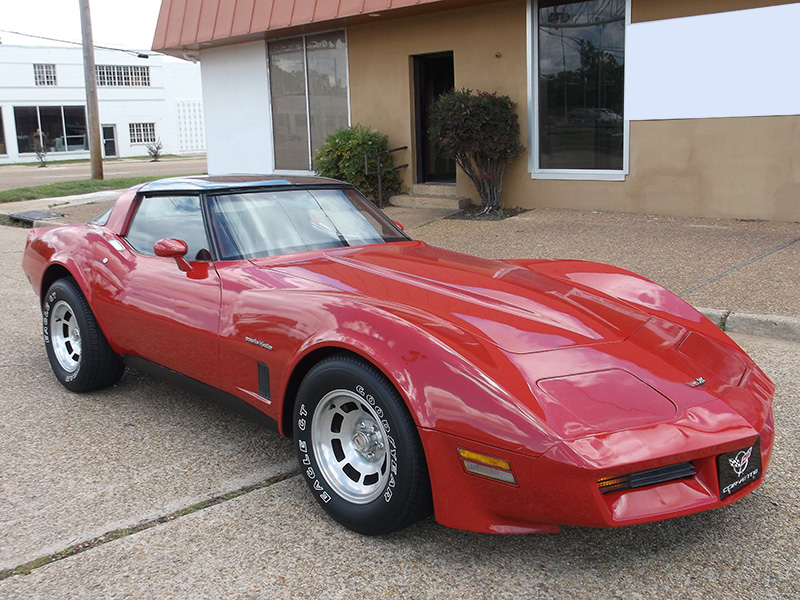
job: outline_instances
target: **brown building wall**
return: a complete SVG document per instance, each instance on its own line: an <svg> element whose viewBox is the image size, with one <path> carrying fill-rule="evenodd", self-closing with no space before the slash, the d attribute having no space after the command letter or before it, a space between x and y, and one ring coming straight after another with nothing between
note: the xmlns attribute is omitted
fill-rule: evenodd
<svg viewBox="0 0 800 600"><path fill-rule="evenodd" d="M647 121L630 123L630 172L624 181L533 180L529 174L526 154L518 158L505 173L503 200L505 205L624 211L682 215L800 221L800 116ZM369 125L388 135L392 146L408 145L410 149L394 160L412 165L404 174L404 183L410 188L415 179L412 56L445 51L454 52L455 86L508 94L517 104L523 143L527 146L526 0L510 1L405 19L380 21L347 28L352 122ZM661 0L634 0L633 16L640 20L684 16L702 4L704 12L716 12L717 7L743 4L742 8L779 3L755 0L698 2L689 0L668 3ZM457 192L477 198L469 180L459 172Z"/></svg>

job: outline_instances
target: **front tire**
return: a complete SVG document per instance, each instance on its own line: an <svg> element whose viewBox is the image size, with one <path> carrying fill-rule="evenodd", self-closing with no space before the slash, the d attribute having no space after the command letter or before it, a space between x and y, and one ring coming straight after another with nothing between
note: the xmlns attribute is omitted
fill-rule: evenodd
<svg viewBox="0 0 800 600"><path fill-rule="evenodd" d="M76 392L86 392L104 388L114 384L119 380L125 367L110 347L99 326L86 299L75 281L65 277L53 283L46 294L43 306L43 335L48 358L52 369L60 383L70 390Z"/></svg>
<svg viewBox="0 0 800 600"><path fill-rule="evenodd" d="M414 422L399 394L378 370L361 359L342 354L331 357L317 364L304 378L299 389L294 412L295 446L302 473L315 499L332 518L345 527L365 535L382 535L405 527L430 513L431 493L423 450Z"/></svg>

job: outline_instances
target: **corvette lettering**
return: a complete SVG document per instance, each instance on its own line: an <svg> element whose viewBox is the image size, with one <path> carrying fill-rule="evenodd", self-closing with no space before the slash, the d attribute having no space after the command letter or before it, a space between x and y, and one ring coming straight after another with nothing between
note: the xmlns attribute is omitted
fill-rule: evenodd
<svg viewBox="0 0 800 600"><path fill-rule="evenodd" d="M245 341L265 349L268 350L274 350L273 346L267 343L257 339L249 337L245 337Z"/></svg>
<svg viewBox="0 0 800 600"><path fill-rule="evenodd" d="M756 469L743 477L725 487L723 491L725 495L730 494L734 490L749 481L757 479L760 473L760 469Z"/></svg>

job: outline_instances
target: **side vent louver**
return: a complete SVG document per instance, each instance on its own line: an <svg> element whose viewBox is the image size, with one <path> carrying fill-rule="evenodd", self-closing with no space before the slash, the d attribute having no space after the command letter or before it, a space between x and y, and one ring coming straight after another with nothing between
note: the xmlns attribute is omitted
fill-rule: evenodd
<svg viewBox="0 0 800 600"><path fill-rule="evenodd" d="M258 391L259 395L268 400L270 400L270 386L269 367L265 364L258 362Z"/></svg>

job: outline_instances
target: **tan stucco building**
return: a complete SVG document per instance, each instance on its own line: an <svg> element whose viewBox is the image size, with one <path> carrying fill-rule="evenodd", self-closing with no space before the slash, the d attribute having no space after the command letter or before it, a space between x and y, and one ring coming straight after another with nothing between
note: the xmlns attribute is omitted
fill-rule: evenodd
<svg viewBox="0 0 800 600"><path fill-rule="evenodd" d="M309 172L311 156L329 133L349 124L366 124L389 136L390 146L409 146L394 159L411 165L402 174L407 187L432 181L477 198L468 178L437 157L425 130L426 111L433 96L453 86L506 94L516 103L525 151L505 173L503 204L527 207L550 207L792 221L800 221L800 86L793 46L800 4L778 0L587 0L488 0L163 0L153 49L202 62L210 172Z"/></svg>

